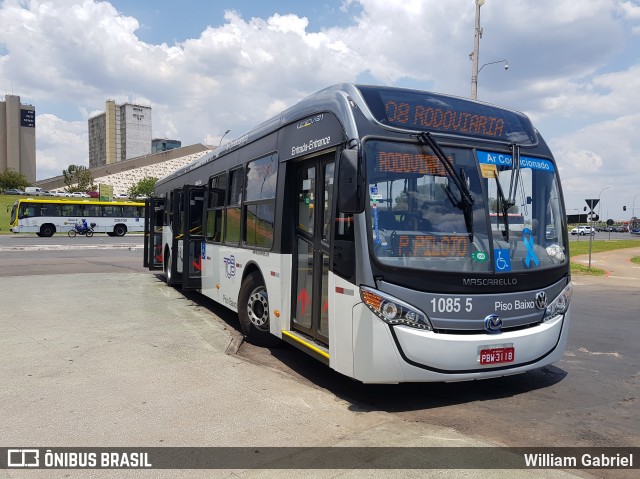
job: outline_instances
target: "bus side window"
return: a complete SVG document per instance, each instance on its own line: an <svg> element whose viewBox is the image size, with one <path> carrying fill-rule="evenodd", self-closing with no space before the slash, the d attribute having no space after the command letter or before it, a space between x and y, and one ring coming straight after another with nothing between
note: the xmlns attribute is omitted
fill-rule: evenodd
<svg viewBox="0 0 640 479"><path fill-rule="evenodd" d="M21 205L19 217L20 219L25 218L32 217L36 216L36 205L24 204L22 205ZM40 208L38 204L38 212Z"/></svg>
<svg viewBox="0 0 640 479"><path fill-rule="evenodd" d="M241 167L230 172L228 205L226 211L225 240L225 244L238 244L240 240L241 224L241 210L242 192L244 173L244 169Z"/></svg>
<svg viewBox="0 0 640 479"><path fill-rule="evenodd" d="M339 212L336 216L336 221L334 235L333 260L333 272L347 280L353 282L355 281L355 253L354 230L354 222L353 215Z"/></svg>
<svg viewBox="0 0 640 479"><path fill-rule="evenodd" d="M209 193L207 209L206 232L206 240L218 243L222 242L223 221L223 217L225 202L227 187L227 179L226 172L210 179L209 185Z"/></svg>
<svg viewBox="0 0 640 479"><path fill-rule="evenodd" d="M55 204L43 204L41 208L41 216L57 217L61 216L60 206Z"/></svg>

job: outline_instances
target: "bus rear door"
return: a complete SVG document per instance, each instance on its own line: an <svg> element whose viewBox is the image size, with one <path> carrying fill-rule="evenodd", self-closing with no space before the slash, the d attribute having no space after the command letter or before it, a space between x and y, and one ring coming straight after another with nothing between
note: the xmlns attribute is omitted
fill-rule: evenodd
<svg viewBox="0 0 640 479"><path fill-rule="evenodd" d="M205 190L204 186L186 186L184 189L184 222L182 280L182 290L201 289L202 260L204 255L203 248L207 245L204 241L204 233L205 197Z"/></svg>
<svg viewBox="0 0 640 479"><path fill-rule="evenodd" d="M163 261L162 237L164 208L165 199L152 197L145 201L145 223L144 262L144 266L151 270L162 269Z"/></svg>

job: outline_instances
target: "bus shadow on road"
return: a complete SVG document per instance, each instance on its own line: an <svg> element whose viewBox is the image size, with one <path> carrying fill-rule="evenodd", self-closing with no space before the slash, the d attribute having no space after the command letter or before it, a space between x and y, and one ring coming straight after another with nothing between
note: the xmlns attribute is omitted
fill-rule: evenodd
<svg viewBox="0 0 640 479"><path fill-rule="evenodd" d="M431 409L468 403L480 402L512 397L553 386L561 381L567 376L567 372L560 368L552 365L522 374L482 380L447 383L364 384L340 374L301 352L288 346L285 348L271 349L271 356L279 361L294 375L331 392L342 399L350 403L350 410L364 412L374 411L399 412ZM252 353L248 356L254 357L261 353Z"/></svg>

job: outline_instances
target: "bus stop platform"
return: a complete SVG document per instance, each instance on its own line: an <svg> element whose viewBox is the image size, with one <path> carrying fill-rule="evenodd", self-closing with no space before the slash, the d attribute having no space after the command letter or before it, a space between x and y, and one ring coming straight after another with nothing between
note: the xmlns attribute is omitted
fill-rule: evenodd
<svg viewBox="0 0 640 479"><path fill-rule="evenodd" d="M323 388L297 381L291 376L248 361L228 351L237 343L237 333L208 309L193 302L149 273L86 273L0 277L3 305L0 311L0 375L2 379L0 416L2 446L55 448L68 447L321 447L482 447L494 445L464 435L452 429L405 421L385 411L361 411ZM543 478L574 477L570 472L558 470L389 469L373 470L345 469L237 469L146 470L0 470L0 478L42 477L229 478L279 478L310 477L335 478L396 477L411 478ZM581 470L580 477L590 477Z"/></svg>

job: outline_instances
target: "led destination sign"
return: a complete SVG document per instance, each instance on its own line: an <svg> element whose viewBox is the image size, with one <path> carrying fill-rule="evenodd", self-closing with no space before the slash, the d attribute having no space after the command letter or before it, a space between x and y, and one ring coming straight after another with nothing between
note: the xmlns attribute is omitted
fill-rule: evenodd
<svg viewBox="0 0 640 479"><path fill-rule="evenodd" d="M409 103L390 100L384 103L388 123L419 127L424 130L435 129L445 131L452 131L480 136L497 137L503 137L505 125L504 119L475 113L467 111L459 111L443 108L426 107Z"/></svg>
<svg viewBox="0 0 640 479"><path fill-rule="evenodd" d="M400 234L391 236L391 246L392 252L395 256L418 257L466 257L468 252L468 236L450 235L411 235Z"/></svg>
<svg viewBox="0 0 640 479"><path fill-rule="evenodd" d="M396 151L390 152L381 152L377 152L377 164L379 172L388 173L413 174L440 176L447 176L447 172L441 162L436 156L430 155L400 152ZM448 162L452 163L451 158Z"/></svg>
<svg viewBox="0 0 640 479"><path fill-rule="evenodd" d="M405 90L367 86L358 86L374 117L383 124L421 131L432 131L503 140L525 144L532 144L536 142L536 136L533 128L527 117L520 113L481 103L464 99L414 90Z"/></svg>

